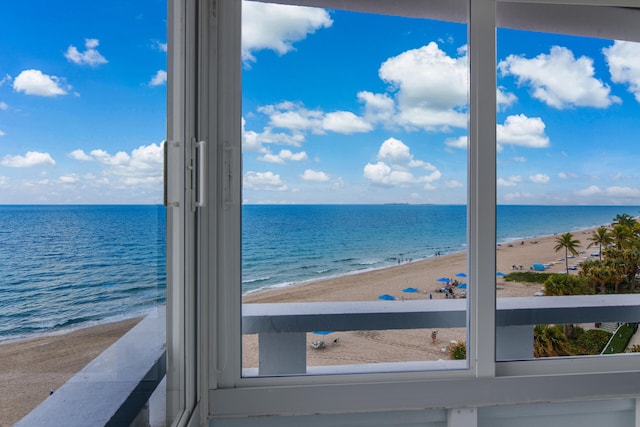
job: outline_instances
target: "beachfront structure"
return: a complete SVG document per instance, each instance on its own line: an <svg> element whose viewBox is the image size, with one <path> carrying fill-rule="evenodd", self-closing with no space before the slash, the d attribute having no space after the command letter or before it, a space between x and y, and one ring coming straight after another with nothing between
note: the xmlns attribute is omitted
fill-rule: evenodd
<svg viewBox="0 0 640 427"><path fill-rule="evenodd" d="M535 322L588 321L611 319L637 321L638 301L625 299L624 308L612 298L573 300L575 307L562 298L514 301L512 307L496 306L495 282L496 152L496 26L640 41L640 11L635 0L537 0L365 1L299 0L282 3L468 22L470 58L468 244L469 301L448 301L445 309L426 311L405 303L400 312L380 312L369 304L352 306L352 313L328 302L325 306L265 307L243 311L240 296L241 116L240 2L235 0L201 1L175 0L169 2L169 96L167 158L168 276L166 400L167 418L172 425L247 426L349 425L354 426L478 426L599 425L632 426L640 424L640 360L633 356L535 361L518 360L532 349L524 342L516 346ZM459 326L461 321L469 327L468 361L433 371L423 366L378 369L356 366L341 372L321 369L309 376L300 350L300 333L317 329L362 328L358 316L368 317L371 327L407 322ZM240 355L243 323L247 332L261 333L261 350L266 349L262 377L243 376ZM506 356L501 351L516 351Z"/></svg>

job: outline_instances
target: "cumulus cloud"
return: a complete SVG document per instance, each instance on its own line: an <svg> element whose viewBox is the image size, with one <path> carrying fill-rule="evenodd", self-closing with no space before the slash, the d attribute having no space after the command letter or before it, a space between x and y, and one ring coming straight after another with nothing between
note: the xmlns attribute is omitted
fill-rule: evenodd
<svg viewBox="0 0 640 427"><path fill-rule="evenodd" d="M265 127L262 132L258 133L258 132L246 130L246 121L243 116L242 121L242 147L243 151L251 151L265 153L269 151L262 144L272 144L287 145L296 147L300 147L305 139L304 135L298 131L291 134L283 133L274 133L270 127Z"/></svg>
<svg viewBox="0 0 640 427"><path fill-rule="evenodd" d="M368 123L363 119L350 112L344 111L338 111L326 113L318 109L312 110L305 108L303 104L296 102L285 101L278 104L259 106L258 111L268 116L270 126L277 128L282 128L291 130L297 132L311 132L315 134L325 134L327 131L344 134L351 134L361 132L368 132L372 129L372 125Z"/></svg>
<svg viewBox="0 0 640 427"><path fill-rule="evenodd" d="M408 146L401 141L394 138L388 138L381 146L378 152L377 157L378 162L374 164L368 163L364 168L364 176L374 184L387 187L396 186L404 186L412 184L421 183L425 183L425 189L430 189L432 183L440 179L441 173L436 167L429 163L424 161L415 159ZM430 173L416 176L410 169L422 169Z"/></svg>
<svg viewBox="0 0 640 427"><path fill-rule="evenodd" d="M602 49L605 56L613 82L628 85L628 90L633 93L637 101L640 102L640 43L629 42L625 41L615 41L612 46Z"/></svg>
<svg viewBox="0 0 640 427"><path fill-rule="evenodd" d="M59 177L59 181L66 184L75 183L80 181L80 177L76 174L71 174L63 175Z"/></svg>
<svg viewBox="0 0 640 427"><path fill-rule="evenodd" d="M577 59L574 56L572 51L564 47L553 46L548 54L540 54L534 58L529 59L519 55L510 55L499 63L498 67L502 74L515 76L519 85L527 85L531 88L533 97L552 107L559 109L574 107L589 107L604 108L621 101L618 97L610 95L610 87L594 77L593 59L583 56Z"/></svg>
<svg viewBox="0 0 640 427"><path fill-rule="evenodd" d="M7 103L5 102L0 102L0 110L4 111L8 110L9 107Z"/></svg>
<svg viewBox="0 0 640 427"><path fill-rule="evenodd" d="M496 91L497 91L496 95L497 109L500 111L504 111L508 107L515 103L517 101L517 97L513 93L507 92L504 87L497 87Z"/></svg>
<svg viewBox="0 0 640 427"><path fill-rule="evenodd" d="M522 114L507 117L503 125L497 124L496 135L498 144L506 144L522 146L532 148L544 148L549 146L549 139L545 132L545 125L541 118L538 117L530 118Z"/></svg>
<svg viewBox="0 0 640 427"><path fill-rule="evenodd" d="M465 134L465 136L461 136L456 138L450 138L445 140L445 145L448 147L460 149L467 149L468 147L468 138Z"/></svg>
<svg viewBox="0 0 640 427"><path fill-rule="evenodd" d="M7 155L0 161L0 165L7 167L19 168L42 167L52 167L56 165L55 160L47 153L28 151L25 156L17 155L15 156Z"/></svg>
<svg viewBox="0 0 640 427"><path fill-rule="evenodd" d="M507 187L514 186L521 182L521 176L515 175L504 178L498 178L496 183L499 186Z"/></svg>
<svg viewBox="0 0 640 427"><path fill-rule="evenodd" d="M265 172L260 172L248 171L243 178L243 185L244 189L254 190L277 191L284 191L289 190L287 186L282 180L279 174L275 174L271 171Z"/></svg>
<svg viewBox="0 0 640 427"><path fill-rule="evenodd" d="M167 52L168 48L168 47L167 43L163 43L157 40L153 40L152 43L152 48L161 52Z"/></svg>
<svg viewBox="0 0 640 427"><path fill-rule="evenodd" d="M379 78L390 84L396 93L398 113L395 119L397 123L408 128L422 129L431 131L456 127L463 128L467 126L466 112L468 101L468 61L465 47L461 48L457 57L448 56L434 41L420 48L406 51L397 56L387 59L379 68Z"/></svg>
<svg viewBox="0 0 640 427"><path fill-rule="evenodd" d="M21 72L13 81L13 89L17 92L22 92L27 95L33 95L51 97L62 95L66 95L71 88L65 83L64 79L56 76L52 76L42 73L42 71L33 69L29 69Z"/></svg>
<svg viewBox="0 0 640 427"><path fill-rule="evenodd" d="M73 45L69 46L64 56L71 62L80 65L88 65L94 67L98 65L107 63L108 62L105 57L100 54L96 48L99 46L99 40L95 39L85 39L85 51L81 52Z"/></svg>
<svg viewBox="0 0 640 427"><path fill-rule="evenodd" d="M90 161L94 158L90 156L80 149L78 149L69 153L69 157L76 160L83 161Z"/></svg>
<svg viewBox="0 0 640 427"><path fill-rule="evenodd" d="M69 153L69 157L82 161L94 161L103 166L102 173L102 178L116 186L139 185L157 185L162 183L163 157L163 148L162 143L139 146L130 153L123 151L113 154L101 149L97 149L91 150L88 154L83 150L78 149Z"/></svg>
<svg viewBox="0 0 640 427"><path fill-rule="evenodd" d="M303 152L294 153L289 150L284 149L277 154L268 153L263 156L257 159L260 160L271 163L283 164L287 161L301 161L309 159L305 151L301 151Z"/></svg>
<svg viewBox="0 0 640 427"><path fill-rule="evenodd" d="M300 175L300 178L305 181L318 182L326 182L330 180L330 179L329 175L324 172L320 171L310 170L312 169L306 169L302 175Z"/></svg>
<svg viewBox="0 0 640 427"><path fill-rule="evenodd" d="M362 91L357 94L358 100L365 105L365 112L364 117L367 122L375 124L376 123L382 123L386 125L391 125L395 112L395 101L387 94L376 94L366 91Z"/></svg>
<svg viewBox="0 0 640 427"><path fill-rule="evenodd" d="M529 176L529 180L534 183L539 184L548 184L550 181L550 177L545 174L540 173Z"/></svg>
<svg viewBox="0 0 640 427"><path fill-rule="evenodd" d="M364 132L368 132L374 129L372 125L361 118L350 112L344 111L336 111L338 112L327 113L323 119L322 126L324 130L345 134L350 134Z"/></svg>
<svg viewBox="0 0 640 427"><path fill-rule="evenodd" d="M4 131L0 130L0 137L7 135L6 134Z"/></svg>
<svg viewBox="0 0 640 427"><path fill-rule="evenodd" d="M244 1L242 5L242 58L245 63L256 61L253 52L265 49L275 51L278 55L283 55L294 49L293 43L302 40L322 28L328 28L334 23L325 9Z"/></svg>
<svg viewBox="0 0 640 427"><path fill-rule="evenodd" d="M148 83L150 87L160 86L165 84L167 80L167 72L163 70L158 70Z"/></svg>

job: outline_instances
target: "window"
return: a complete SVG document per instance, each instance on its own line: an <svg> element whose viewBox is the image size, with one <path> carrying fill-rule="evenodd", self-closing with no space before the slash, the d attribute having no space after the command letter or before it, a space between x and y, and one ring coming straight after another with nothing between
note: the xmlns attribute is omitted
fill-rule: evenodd
<svg viewBox="0 0 640 427"><path fill-rule="evenodd" d="M466 369L467 314L466 203L468 80L467 25L426 19L252 2L243 2L243 204L242 213L243 373L247 376L360 371ZM308 310L318 321L300 322L299 310ZM447 309L447 319L435 321L430 311ZM286 331L269 327L278 321ZM457 359L442 362L455 352Z"/></svg>
<svg viewBox="0 0 640 427"><path fill-rule="evenodd" d="M289 120L300 120L301 106L288 104L286 111L274 101L267 104L259 100L259 89L267 85L264 81L255 86L256 98L240 102L242 93L241 8L238 2L217 2L214 14L209 3L201 4L200 17L206 17L196 32L199 42L198 60L200 80L193 84L200 97L193 101L197 112L186 116L195 120L194 141L204 140L208 144L207 195L206 206L196 209L201 235L198 274L198 329L208 344L199 347L197 369L202 369L208 394L203 396L204 413L216 419L243 415L304 414L331 412L369 412L383 407L392 410L431 407L451 407L451 395L468 406L614 396L623 394L615 380L623 375L627 380L638 376L633 357L615 366L608 366L599 358L585 358L577 362L566 360L496 362L500 349L500 331L495 331L505 315L519 316L524 311L502 310L496 299L496 264L497 172L496 122L504 124L503 112L497 109L497 75L496 26L544 28L557 10L544 2L530 9L520 2L507 3L488 0L472 0L467 2L452 2L436 7L429 18L466 22L468 12L469 103L468 112L467 186L468 305L469 326L467 348L468 369L435 371L382 369L372 372L345 370L343 375L298 375L300 371L243 376L243 368L252 366L241 362L243 348L242 333L250 330L254 323L268 318L274 335L290 332L332 331L335 325L328 322L323 328L305 328L319 319L304 306L276 306L276 313L250 312L242 305L242 280L264 280L259 275L243 277L242 256L241 237L242 201L257 197L255 192L241 193L241 178L247 190L257 183L269 183L276 189L286 185L284 173L278 177L274 169L248 170L253 159L244 158L246 169L241 168L240 142L255 143L267 124L265 117L242 117L247 111L256 112L259 106L270 105L272 109L262 109ZM377 5L370 11L365 3L354 3L351 12L427 18L405 3L390 2ZM302 150L271 147L256 155L276 161L294 162ZM594 15L590 7L575 7L573 16L598 20L618 9L606 7ZM300 345L300 335L290 339L280 336L282 340L269 344L277 349ZM291 330L287 319L277 318L283 313L297 317L298 330ZM286 366L306 366L307 360L294 357L283 361ZM307 174L319 180L332 174L318 167ZM630 16L622 25L629 29L637 19L636 10L624 12ZM186 151L185 164L197 168L190 160L196 151L195 147ZM306 76L290 75L291 85ZM281 138L272 127L271 139ZM253 242L268 247L270 240ZM358 125L355 112L349 124ZM254 120L263 120L261 127L254 124ZM245 210L244 215L262 214ZM371 164L381 161L372 156ZM284 351L283 358L293 354Z"/></svg>

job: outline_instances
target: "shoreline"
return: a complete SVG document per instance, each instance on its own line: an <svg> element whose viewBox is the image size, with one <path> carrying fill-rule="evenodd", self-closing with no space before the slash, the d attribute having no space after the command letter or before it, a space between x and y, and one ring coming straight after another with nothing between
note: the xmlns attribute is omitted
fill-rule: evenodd
<svg viewBox="0 0 640 427"><path fill-rule="evenodd" d="M260 295L264 293L276 292L281 290L299 288L319 282L325 282L330 281L344 277L355 276L362 274L366 274L378 271L402 266L408 264L429 261L442 257L447 257L466 253L466 250L446 253L438 256L431 256L424 258L415 259L410 262L403 262L400 264L395 264L359 270L354 270L327 276L322 276L297 282L287 282L270 285L267 285L261 288L252 289L242 293L243 301L246 297L250 299L255 295ZM496 250L499 250L503 245L507 245L523 241L526 243L537 240L546 240L551 239L565 232L560 232L553 234L545 234L528 237L518 237L508 238L502 241L497 241L497 245ZM570 231L575 236L586 232L590 232L602 226L607 227L611 227L611 222L590 227L574 229ZM580 248L586 251L586 244ZM499 267L496 271L501 271Z"/></svg>
<svg viewBox="0 0 640 427"><path fill-rule="evenodd" d="M302 285L277 289L271 289L242 296L243 304L262 303L359 301L377 301L380 295L389 294L395 297L399 305L405 300L445 299L445 294L436 291L444 285L437 280L443 276L463 282L468 280L455 275L467 272L467 252L456 253L364 272L315 281ZM321 339L327 344L322 350L307 349L307 366L316 366L449 359L448 348L451 342L467 341L466 328L438 329L436 341L432 341L430 329L334 332L327 336L321 336L311 333L306 334L308 344ZM547 272L560 273L565 271L564 251L554 251L556 234L517 240L501 243L496 246L496 271L506 274L521 268L528 271L533 263L548 264ZM496 298L521 297L532 297L541 291L541 285L515 282L506 282L500 277L496 277ZM259 351L257 335L242 335L243 368L257 368ZM588 238L596 227L570 231L580 241L579 256L569 260L571 265L590 258L591 254L598 251L597 247L587 250ZM419 293L406 293L401 290L408 287L416 287ZM578 270L570 270L569 274L577 274ZM332 344L337 338L339 345ZM475 291L471 287L468 292Z"/></svg>

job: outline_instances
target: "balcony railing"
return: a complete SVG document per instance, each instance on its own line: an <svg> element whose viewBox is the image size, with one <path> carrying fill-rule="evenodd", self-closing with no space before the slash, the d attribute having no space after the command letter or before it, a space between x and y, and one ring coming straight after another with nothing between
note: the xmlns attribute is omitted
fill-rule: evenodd
<svg viewBox="0 0 640 427"><path fill-rule="evenodd" d="M21 427L45 427L60 426L68 427L107 426L129 426L139 416L166 372L165 331L165 306L160 306L142 320L133 328L91 362L15 425Z"/></svg>
<svg viewBox="0 0 640 427"><path fill-rule="evenodd" d="M306 333L313 331L336 331L459 328L466 327L467 301L463 299L446 300L293 303L279 304L243 304L243 334L258 334L259 352L259 369L244 369L244 375L284 375L314 373L364 372L374 370L410 369L431 364L430 369L450 368L461 368L465 366L458 361L439 361L416 363L382 364L339 367L306 367ZM524 360L533 358L533 327L537 324L570 324L604 322L640 322L640 295L619 295L501 298L497 299L496 318L496 360Z"/></svg>

